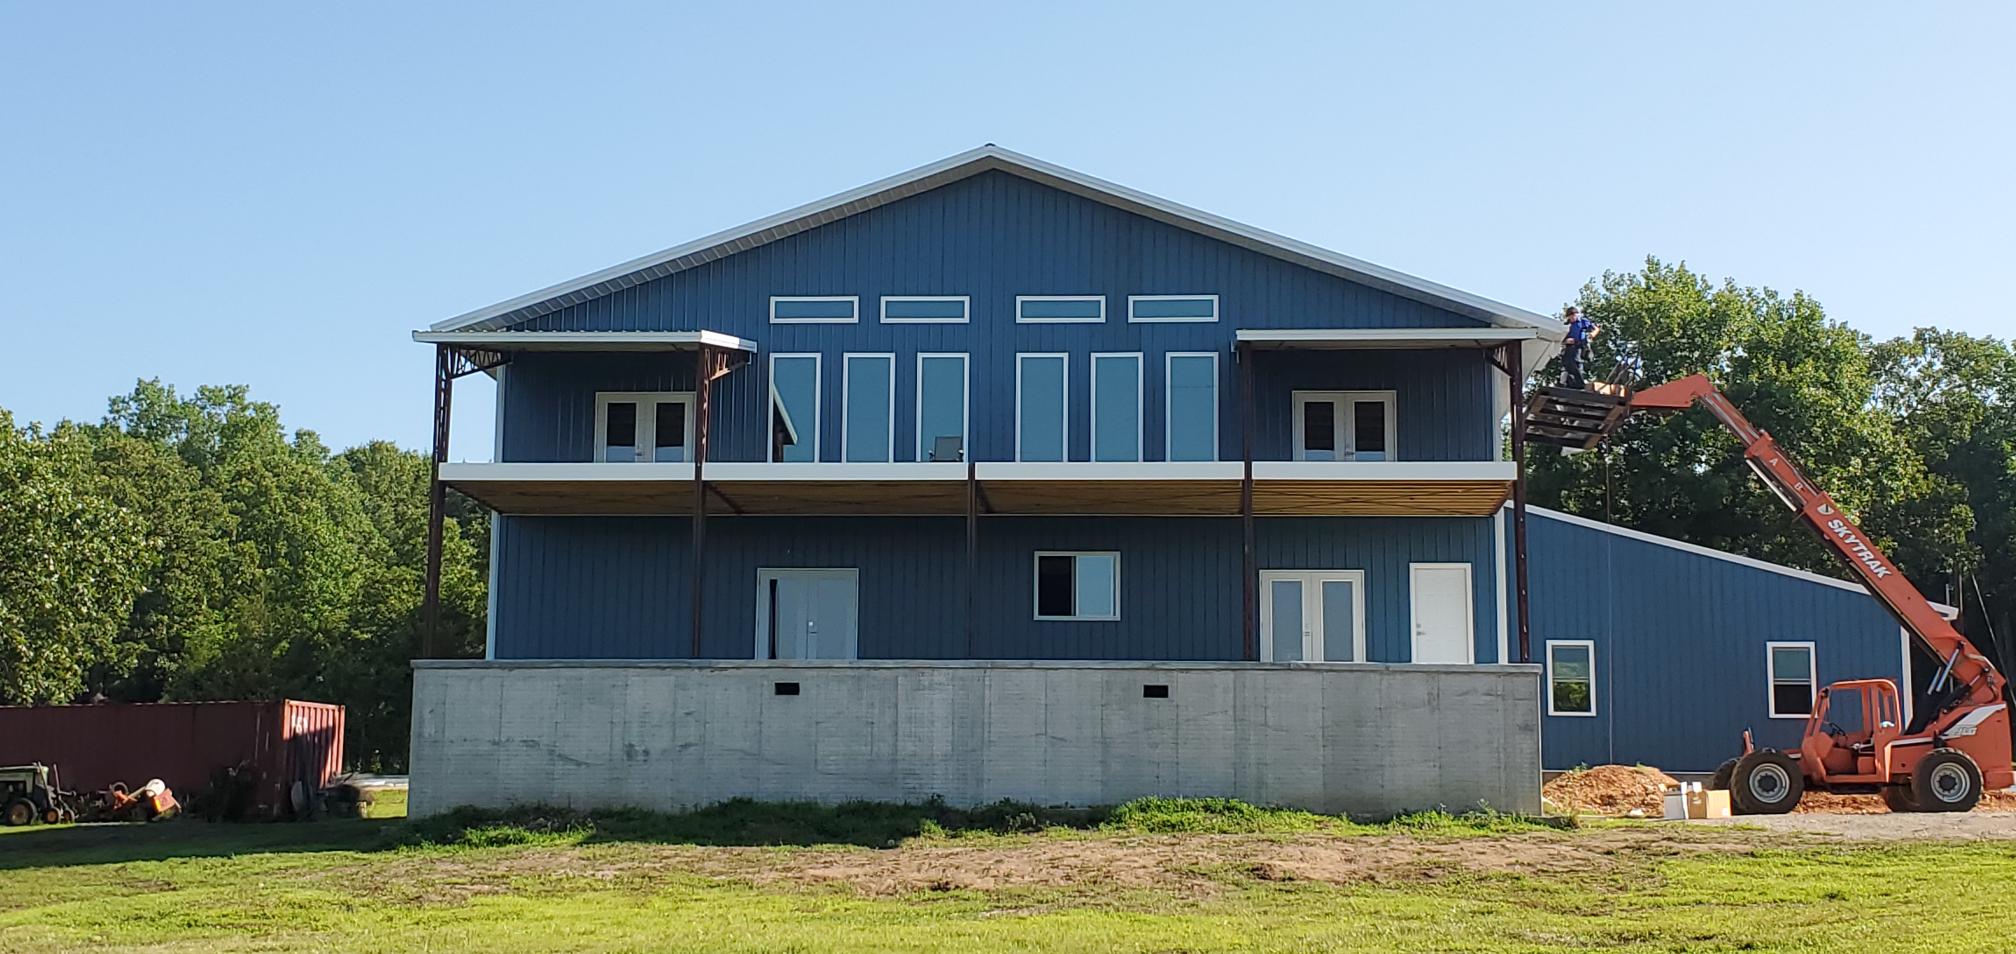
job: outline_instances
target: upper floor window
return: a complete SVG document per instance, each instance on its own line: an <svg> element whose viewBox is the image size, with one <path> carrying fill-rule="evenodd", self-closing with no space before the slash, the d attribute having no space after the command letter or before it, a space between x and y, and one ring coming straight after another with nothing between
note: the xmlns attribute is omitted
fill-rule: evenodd
<svg viewBox="0 0 2016 954"><path fill-rule="evenodd" d="M1096 353L1091 356L1091 460L1096 461L1133 462L1142 460L1142 355L1138 353Z"/></svg>
<svg viewBox="0 0 2016 954"><path fill-rule="evenodd" d="M1016 461L1065 461L1068 444L1068 388L1067 355L1059 353L1017 355L1016 384L1017 401L1016 420Z"/></svg>
<svg viewBox="0 0 2016 954"><path fill-rule="evenodd" d="M1767 674L1769 685L1769 717L1804 719L1813 711L1817 678L1814 642L1767 642Z"/></svg>
<svg viewBox="0 0 2016 954"><path fill-rule="evenodd" d="M1170 352L1165 357L1165 375L1167 394L1165 414L1165 456L1168 461L1216 461L1218 451L1217 354L1210 352Z"/></svg>
<svg viewBox="0 0 2016 954"><path fill-rule="evenodd" d="M849 462L887 462L893 460L893 382L895 358L893 354L845 354L843 358L843 415L842 420L843 460Z"/></svg>
<svg viewBox="0 0 2016 954"><path fill-rule="evenodd" d="M772 296L770 300L770 323L858 323L858 298L854 296Z"/></svg>
<svg viewBox="0 0 2016 954"><path fill-rule="evenodd" d="M1105 297L1095 296L1016 296L1016 322L1021 323L1101 323L1105 321Z"/></svg>
<svg viewBox="0 0 2016 954"><path fill-rule="evenodd" d="M1549 640L1546 644L1548 687L1548 714L1556 716L1595 716L1596 710L1593 658L1595 648L1593 640Z"/></svg>
<svg viewBox="0 0 2016 954"><path fill-rule="evenodd" d="M1218 318L1218 295L1138 295L1128 297L1128 322L1135 323L1176 322L1216 322Z"/></svg>
<svg viewBox="0 0 2016 954"><path fill-rule="evenodd" d="M691 392L600 392L596 395L595 460L609 462L684 462L691 459L689 436L692 432L693 403Z"/></svg>
<svg viewBox="0 0 2016 954"><path fill-rule="evenodd" d="M810 462L819 460L819 398L821 387L821 356L817 354L772 354L770 361L770 461Z"/></svg>
<svg viewBox="0 0 2016 954"><path fill-rule="evenodd" d="M1293 413L1294 459L1313 461L1396 461L1394 392L1388 391L1362 392L1295 392Z"/></svg>
<svg viewBox="0 0 2016 954"><path fill-rule="evenodd" d="M881 300L881 323L967 323L970 319L970 298L966 296L884 296Z"/></svg>
<svg viewBox="0 0 2016 954"><path fill-rule="evenodd" d="M969 378L968 356L963 353L919 353L917 361L917 461L953 462L965 460L967 452Z"/></svg>

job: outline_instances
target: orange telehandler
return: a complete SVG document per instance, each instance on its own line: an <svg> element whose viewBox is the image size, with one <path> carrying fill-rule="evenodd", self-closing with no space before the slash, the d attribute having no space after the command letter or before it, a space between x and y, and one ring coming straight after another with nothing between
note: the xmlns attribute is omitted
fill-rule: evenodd
<svg viewBox="0 0 2016 954"><path fill-rule="evenodd" d="M1604 384L1587 391L1543 386L1533 395L1525 416L1528 440L1586 449L1597 445L1635 411L1678 412L1700 403L1743 443L1746 461L1759 478L1845 561L1867 588L1941 664L1907 726L1897 685L1885 678L1839 681L1818 691L1797 752L1758 748L1746 730L1741 754L1717 770L1712 787L1729 789L1733 809L1740 814L1773 814L1791 811L1807 790L1857 794L1880 793L1893 811L1968 811L1986 791L2016 785L2005 679L1991 660L1939 614L1823 490L1813 486L1768 433L1752 424L1706 376L1699 374L1641 390Z"/></svg>

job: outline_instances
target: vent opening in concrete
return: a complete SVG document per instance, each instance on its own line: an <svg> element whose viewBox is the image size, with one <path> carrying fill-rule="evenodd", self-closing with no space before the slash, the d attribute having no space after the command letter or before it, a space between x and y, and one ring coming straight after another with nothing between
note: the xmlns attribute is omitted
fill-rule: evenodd
<svg viewBox="0 0 2016 954"><path fill-rule="evenodd" d="M775 695L782 696L795 696L800 695L800 684L797 682L777 682L773 684L773 691Z"/></svg>
<svg viewBox="0 0 2016 954"><path fill-rule="evenodd" d="M1166 684L1144 684L1142 688L1142 694L1144 698L1158 699L1169 698L1171 688Z"/></svg>

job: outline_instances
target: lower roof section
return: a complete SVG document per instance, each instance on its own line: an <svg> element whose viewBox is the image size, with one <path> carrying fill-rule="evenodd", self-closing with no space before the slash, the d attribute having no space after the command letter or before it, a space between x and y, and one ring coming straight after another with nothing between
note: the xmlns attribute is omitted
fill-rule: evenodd
<svg viewBox="0 0 2016 954"><path fill-rule="evenodd" d="M1239 516L1245 465L1237 462L1179 463L1038 463L976 463L969 488L967 465L956 463L709 463L704 470L706 492L697 496L694 465L664 463L481 463L440 465L441 481L489 508L507 514L592 515L692 515L699 496L709 514L796 516L957 516L967 513L969 489L977 512L990 515L1065 516ZM1254 462L1253 505L1255 516L1491 516L1509 496L1517 469L1510 462Z"/></svg>

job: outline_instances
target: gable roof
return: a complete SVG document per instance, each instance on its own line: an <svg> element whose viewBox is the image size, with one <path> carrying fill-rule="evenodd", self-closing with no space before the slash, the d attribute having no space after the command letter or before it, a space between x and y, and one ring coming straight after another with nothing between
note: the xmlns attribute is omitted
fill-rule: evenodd
<svg viewBox="0 0 2016 954"><path fill-rule="evenodd" d="M1543 342L1559 341L1563 326L1554 319L1226 219L989 144L827 198L436 323L429 329L437 332L494 330L741 252L988 171L1001 171L1209 237L1502 327L1535 329Z"/></svg>

